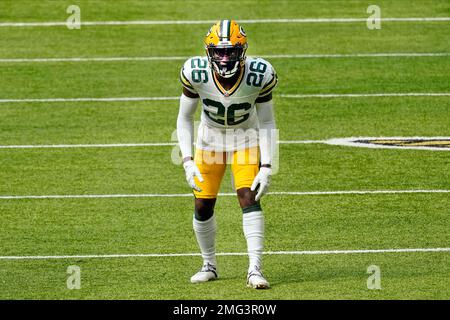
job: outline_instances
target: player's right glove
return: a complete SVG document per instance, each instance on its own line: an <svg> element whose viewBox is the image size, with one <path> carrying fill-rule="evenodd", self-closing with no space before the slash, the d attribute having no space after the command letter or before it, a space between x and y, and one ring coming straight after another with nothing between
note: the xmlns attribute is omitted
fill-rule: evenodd
<svg viewBox="0 0 450 320"><path fill-rule="evenodd" d="M272 169L270 168L265 167L261 167L260 170L254 180L251 187L251 191L255 191L258 187L259 184L259 188L255 197L255 201L259 201L262 196L266 193L268 189L270 184L270 180L272 173Z"/></svg>
<svg viewBox="0 0 450 320"><path fill-rule="evenodd" d="M195 164L193 160L189 160L185 162L184 161L183 165L186 175L186 180L191 188L195 189L196 191L201 192L202 190L196 185L194 177L196 176L200 182L204 181L200 172L198 168Z"/></svg>

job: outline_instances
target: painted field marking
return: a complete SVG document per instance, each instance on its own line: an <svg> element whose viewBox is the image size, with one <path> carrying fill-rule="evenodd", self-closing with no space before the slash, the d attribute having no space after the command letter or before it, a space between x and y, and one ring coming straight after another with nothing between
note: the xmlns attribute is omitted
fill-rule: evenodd
<svg viewBox="0 0 450 320"><path fill-rule="evenodd" d="M73 63L78 62L115 62L138 61L183 61L188 59L188 56L146 56L142 57L78 57L30 58L0 58L0 63L46 63L69 62ZM286 54L264 55L253 55L267 59L299 59L336 58L387 58L410 57L446 57L450 56L450 53L445 52L441 53L366 53L344 54Z"/></svg>
<svg viewBox="0 0 450 320"><path fill-rule="evenodd" d="M0 145L0 149L40 149L53 148L57 149L62 148L111 148L134 147L151 147L170 146L174 146L178 144L174 142L168 142L166 143L123 143L101 144L66 144L44 145Z"/></svg>
<svg viewBox="0 0 450 320"><path fill-rule="evenodd" d="M0 256L0 260L49 260L72 259L102 259L125 258L149 258L172 257L196 257L202 255L199 253L151 253L147 254L119 254L75 255L46 255L24 256ZM325 250L303 251L267 251L262 253L265 255L327 255L350 254L365 254L388 253L415 253L419 252L423 253L430 252L450 252L450 248L402 248L398 249L373 249L351 250ZM224 252L215 254L218 256L246 256L249 254L245 252Z"/></svg>
<svg viewBox="0 0 450 320"><path fill-rule="evenodd" d="M292 98L296 99L300 98L351 98L372 97L420 97L427 96L425 97L440 96L450 96L450 93L446 92L434 93L418 93L411 92L407 93L369 93L347 94L280 94L279 96L283 98Z"/></svg>
<svg viewBox="0 0 450 320"><path fill-rule="evenodd" d="M81 21L81 26L119 26L142 25L191 25L212 24L217 22L217 20L130 20L128 21ZM366 22L368 18L302 18L280 19L269 19L250 19L238 20L239 23L244 24L257 24L298 23L355 23ZM44 27L67 26L66 21L50 21L46 22L0 22L0 27ZM450 17L394 17L390 18L380 18L380 22L445 22L450 21Z"/></svg>
<svg viewBox="0 0 450 320"><path fill-rule="evenodd" d="M359 137L333 138L325 140L279 140L277 144L321 144L356 147L383 149L407 149L420 150L443 151L450 151L450 148L444 146L450 144L450 137L420 137L417 136L413 137ZM132 143L88 144L54 144L32 145L0 145L0 149L46 149L101 148L119 148L142 147L161 147L176 146L178 142L156 142L152 143ZM393 145L374 144L367 143L372 141L377 142L387 141L396 141L400 143L404 143L404 145ZM417 144L415 145L406 145L410 142Z"/></svg>
<svg viewBox="0 0 450 320"><path fill-rule="evenodd" d="M14 200L37 199L90 199L113 198L164 198L189 197L193 197L193 193L184 193L182 194L90 194L68 195L1 195L0 200ZM438 193L450 193L450 190L432 189L428 190L424 189L418 189L414 190L354 190L332 191L307 191L301 192L291 191L269 192L266 195L293 195L297 196L314 195L351 195L357 194L361 195L374 194L415 194ZM236 193L219 193L219 196L236 196Z"/></svg>
<svg viewBox="0 0 450 320"><path fill-rule="evenodd" d="M94 98L36 98L14 99L0 99L0 103L42 103L65 102L122 102L145 101L164 101L179 100L179 96L163 96L159 97L116 97ZM340 94L281 94L275 95L276 97L296 99L309 98L353 98L376 97L431 97L450 96L450 92L438 92L434 93L424 92L409 92L405 93L362 93Z"/></svg>
<svg viewBox="0 0 450 320"><path fill-rule="evenodd" d="M420 137L417 136L413 137L357 137L333 138L325 141L326 144L331 145L377 149L398 149L417 150L440 151L450 151L450 137Z"/></svg>
<svg viewBox="0 0 450 320"><path fill-rule="evenodd" d="M0 145L0 149L42 149L53 148L57 149L66 148L117 148L140 147L158 147L171 146L175 146L179 143L173 142L158 142L154 143L123 143L101 144L65 144L43 145ZM327 142L323 140L296 140L294 141L278 141L279 144L304 144L323 143Z"/></svg>
<svg viewBox="0 0 450 320"><path fill-rule="evenodd" d="M18 99L0 99L0 103L11 103L20 102L28 103L32 102L41 103L66 102L122 102L145 101L163 101L178 100L181 98L179 97L117 97L95 98L50 98L36 99L32 98Z"/></svg>

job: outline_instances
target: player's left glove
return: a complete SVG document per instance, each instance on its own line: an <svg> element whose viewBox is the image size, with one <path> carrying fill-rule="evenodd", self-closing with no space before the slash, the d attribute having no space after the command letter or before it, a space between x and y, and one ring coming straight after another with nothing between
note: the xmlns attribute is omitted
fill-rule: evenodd
<svg viewBox="0 0 450 320"><path fill-rule="evenodd" d="M255 198L255 201L259 201L262 196L266 193L270 184L270 180L272 173L272 169L267 167L261 167L260 170L254 180L251 187L251 191L255 191L259 184L259 188Z"/></svg>

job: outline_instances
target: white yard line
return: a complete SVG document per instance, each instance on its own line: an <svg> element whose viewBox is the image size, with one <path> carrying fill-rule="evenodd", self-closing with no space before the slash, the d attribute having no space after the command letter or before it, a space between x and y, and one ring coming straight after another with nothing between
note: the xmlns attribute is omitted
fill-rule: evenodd
<svg viewBox="0 0 450 320"><path fill-rule="evenodd" d="M314 58L368 58L376 57L375 58L382 57L380 58L391 57L445 57L450 56L450 53L442 52L444 53L363 53L341 54L289 54L267 55L259 55L263 58L274 59L281 58L279 59L288 58L286 59L293 58L305 59Z"/></svg>
<svg viewBox="0 0 450 320"><path fill-rule="evenodd" d="M171 61L180 60L185 60L189 57L181 57L171 56L165 57L149 56L147 57L80 57L58 58L4 58L0 59L0 63L9 63L32 62L40 63L45 62L109 62L132 61L163 61L167 60Z"/></svg>
<svg viewBox="0 0 450 320"><path fill-rule="evenodd" d="M112 62L135 61L183 61L189 58L188 56L183 57L181 56L146 56L142 57L77 57L41 58L0 58L0 63L44 63L67 62ZM446 57L450 56L450 53L443 52L445 53L366 53L344 54L285 54L263 55L253 55L268 59L304 59L327 58L379 58L394 57L392 58L401 57Z"/></svg>
<svg viewBox="0 0 450 320"><path fill-rule="evenodd" d="M121 258L147 258L170 257L184 257L201 256L200 253L155 253L151 254L109 254L87 255L47 255L25 256L0 256L0 260L48 260L71 259L95 259L100 258L104 259ZM349 254L365 254L388 253L410 253L445 252L450 252L450 248L402 248L398 249L373 249L351 250L326 250L304 251L271 251L263 252L264 255L326 255ZM245 252L225 252L221 253L216 253L217 256L246 256L249 254Z"/></svg>
<svg viewBox="0 0 450 320"><path fill-rule="evenodd" d="M91 194L69 195L4 195L0 196L0 200L14 200L37 199L90 199L113 198L151 198L168 197L172 198L177 197L192 197L193 193L185 193L181 194ZM420 194L429 193L450 193L450 190L431 189L429 190L418 189L416 190L355 190L333 191L313 191L297 192L293 191L279 192L268 192L267 195L293 195L297 196L312 195L346 195L357 194L361 195L372 194L415 194L422 193ZM219 196L235 196L235 193L219 193Z"/></svg>
<svg viewBox="0 0 450 320"><path fill-rule="evenodd" d="M179 100L179 96L164 96L160 97L116 97L94 98L36 98L14 99L0 99L0 103L37 103L70 102L122 102L145 101L164 101ZM277 97L298 99L305 98L350 98L373 97L403 97L407 96L414 97L428 97L432 96L436 97L443 96L450 96L450 92L439 92L435 93L419 92L410 92L406 93L362 93L340 94L282 94L276 95Z"/></svg>
<svg viewBox="0 0 450 320"><path fill-rule="evenodd" d="M189 25L212 24L218 21L214 20L131 20L129 21L81 21L81 26L119 26L142 25ZM239 23L244 24L254 24L293 23L365 23L367 18L295 18L293 19L260 19L238 20ZM44 27L67 26L66 21L52 21L48 22L0 22L0 27ZM391 18L381 18L380 22L445 22L450 21L450 17L410 17L398 18L395 17Z"/></svg>
<svg viewBox="0 0 450 320"><path fill-rule="evenodd" d="M332 191L322 191L300 192L293 192L295 191L287 192L269 192L266 194L277 195L338 195L359 194L363 195L366 194L409 194L414 193L412 194L421 193L450 193L450 190L441 190L437 189L433 190L423 190L417 189L415 190L366 190Z"/></svg>
<svg viewBox="0 0 450 320"><path fill-rule="evenodd" d="M278 141L278 144L326 144L327 142L327 140L282 140Z"/></svg>
<svg viewBox="0 0 450 320"><path fill-rule="evenodd" d="M123 143L101 144L66 144L44 145L0 145L0 149L42 149L53 148L57 149L70 148L116 148L139 147L152 147L171 146L175 146L178 144L175 142L164 142L160 143ZM294 140L292 141L278 141L279 144L306 144L323 143L327 142L323 140Z"/></svg>
<svg viewBox="0 0 450 320"><path fill-rule="evenodd" d="M35 98L30 99L26 98L27 99L0 99L0 103L4 103L27 102L85 102L119 102L142 101L160 101L179 100L180 96L176 97L117 97L95 98L53 98L33 99Z"/></svg>
<svg viewBox="0 0 450 320"><path fill-rule="evenodd" d="M450 96L450 93L445 92L437 93L415 93L412 92L408 93L379 93L345 94L281 94L278 96L285 98L293 98L297 99L298 98L351 98L372 97L404 97L409 96L413 97L434 96Z"/></svg>
<svg viewBox="0 0 450 320"><path fill-rule="evenodd" d="M113 144L68 144L46 145L0 145L0 149L26 149L59 148L110 148L133 147L151 147L170 146L174 146L178 144L174 142L168 142L166 143L125 143L121 144L117 143Z"/></svg>
<svg viewBox="0 0 450 320"><path fill-rule="evenodd" d="M389 140L411 139L434 140L450 140L450 137L411 137L407 138L403 137L352 137L348 138L334 138L326 140L279 140L277 144L321 144L356 147L393 149L406 149L440 151L450 151L450 149L444 147L440 148L438 147L416 146L396 146L361 143L354 142L354 140L376 140L380 139ZM153 143L121 143L99 144L64 144L30 145L0 145L0 149L49 149L82 148L118 148L141 147L161 147L176 146L178 142L157 142Z"/></svg>

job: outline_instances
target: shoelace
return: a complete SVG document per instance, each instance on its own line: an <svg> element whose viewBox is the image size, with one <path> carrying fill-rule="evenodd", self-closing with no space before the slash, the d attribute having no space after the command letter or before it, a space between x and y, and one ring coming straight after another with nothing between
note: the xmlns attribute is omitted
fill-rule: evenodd
<svg viewBox="0 0 450 320"><path fill-rule="evenodd" d="M216 271L216 267L213 265L209 263L208 263L204 265L203 266L201 271L204 272L210 271L215 273Z"/></svg>
<svg viewBox="0 0 450 320"><path fill-rule="evenodd" d="M201 272L213 272L217 277L216 267L213 265L209 263L208 263L204 265L203 266L201 270Z"/></svg>
<svg viewBox="0 0 450 320"><path fill-rule="evenodd" d="M248 275L247 279L248 279L253 276L259 276L263 278L264 278L263 274L259 268L257 267L256 267L249 272L251 273L248 273Z"/></svg>

